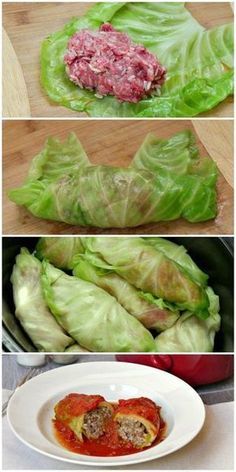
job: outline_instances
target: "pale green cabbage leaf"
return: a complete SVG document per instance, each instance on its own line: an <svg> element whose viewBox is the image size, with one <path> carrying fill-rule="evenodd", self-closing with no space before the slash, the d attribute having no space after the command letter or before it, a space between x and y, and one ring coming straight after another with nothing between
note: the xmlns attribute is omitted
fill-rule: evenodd
<svg viewBox="0 0 236 472"><path fill-rule="evenodd" d="M20 254L17 255L11 278L13 290L13 295L15 306L15 314L17 318L37 349L46 352L61 352L74 342L72 338L68 336L56 321L45 302L41 282L42 267L39 260L29 253L28 249L22 248Z"/></svg>
<svg viewBox="0 0 236 472"><path fill-rule="evenodd" d="M75 255L82 253L84 249L79 237L41 237L36 246L36 250L35 255L41 260L46 259L55 266L62 269L69 270L73 269L73 264L72 262Z"/></svg>
<svg viewBox="0 0 236 472"><path fill-rule="evenodd" d="M153 247L144 239L136 237L85 237L82 241L86 251L86 258L95 266L112 270L125 279L131 284L144 292L150 293L156 297L175 304L178 309L193 311L202 317L209 317L208 308L209 302L205 290L193 280L183 270L175 261L170 259L162 252Z"/></svg>
<svg viewBox="0 0 236 472"><path fill-rule="evenodd" d="M189 277L197 283L203 285L207 285L208 275L206 274L200 269L187 252L186 248L171 241L165 238L153 237L145 237L145 242L151 245L170 259L176 263L187 273Z"/></svg>
<svg viewBox="0 0 236 472"><path fill-rule="evenodd" d="M214 347L214 341L216 332L218 332L220 328L221 318L219 314L219 298L210 287L207 287L206 292L209 299L209 310L210 316L206 319L201 319L190 312L185 312L177 321L173 326L156 337L156 350L159 352L212 352Z"/></svg>
<svg viewBox="0 0 236 472"><path fill-rule="evenodd" d="M150 332L137 320L132 316L119 304L115 298L100 288L93 284L73 276L68 275L44 261L43 266L42 284L45 298L50 309L54 315L57 321L70 335L75 340L83 347L91 351L102 352L144 352L153 351L155 348L154 340Z"/></svg>
<svg viewBox="0 0 236 472"><path fill-rule="evenodd" d="M95 284L116 298L119 303L132 315L142 323L147 329L154 329L159 332L171 327L175 323L179 316L179 312L176 308L172 308L162 300L155 300L150 302L142 297L142 293L139 290L117 274L113 272L96 267L83 256L75 256L73 260L74 266L73 274L81 279L86 280Z"/></svg>
<svg viewBox="0 0 236 472"><path fill-rule="evenodd" d="M67 348L66 348L65 352L68 353L76 353L74 354L79 353L87 353L92 352L82 347L77 343L75 343L73 344Z"/></svg>

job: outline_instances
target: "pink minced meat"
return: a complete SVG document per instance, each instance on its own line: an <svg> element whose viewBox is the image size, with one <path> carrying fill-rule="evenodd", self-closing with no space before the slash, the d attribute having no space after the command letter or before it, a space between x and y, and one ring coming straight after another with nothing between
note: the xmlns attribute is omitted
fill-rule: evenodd
<svg viewBox="0 0 236 472"><path fill-rule="evenodd" d="M97 96L113 95L120 101L134 102L135 103L148 96L158 91L158 90L165 80L166 69L158 62L157 58L144 47L133 43L127 34L116 31L109 23L102 25L98 31L84 29L74 34L70 39L68 45L68 50L64 58L66 66L66 71L71 81L80 87L96 91Z"/></svg>

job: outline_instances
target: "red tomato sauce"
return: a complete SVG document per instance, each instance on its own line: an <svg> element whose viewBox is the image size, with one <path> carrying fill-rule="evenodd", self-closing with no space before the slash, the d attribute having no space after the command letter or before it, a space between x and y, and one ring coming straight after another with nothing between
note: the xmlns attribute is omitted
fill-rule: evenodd
<svg viewBox="0 0 236 472"><path fill-rule="evenodd" d="M159 431L160 421L160 408L151 400L147 398L141 397L137 398L125 400L119 400L118 405L116 409L116 413L128 414L132 413L142 417L153 423Z"/></svg>
<svg viewBox="0 0 236 472"><path fill-rule="evenodd" d="M83 442L79 441L69 427L64 424L59 420L53 419L53 423L55 436L59 443L65 448L75 453L93 456L104 456L102 457L120 456L137 453L142 451L142 449L138 449L125 442L118 436L114 421L112 419L107 422L105 433L101 437L96 440L90 440L85 437ZM161 424L158 436L150 447L144 448L144 450L151 448L161 442L165 438L166 428L165 422L161 418Z"/></svg>
<svg viewBox="0 0 236 472"><path fill-rule="evenodd" d="M97 395L87 395L83 394L71 393L59 402L56 407L57 413L61 417L65 415L69 418L74 416L78 416L84 413L96 408L99 404L104 401L104 397Z"/></svg>

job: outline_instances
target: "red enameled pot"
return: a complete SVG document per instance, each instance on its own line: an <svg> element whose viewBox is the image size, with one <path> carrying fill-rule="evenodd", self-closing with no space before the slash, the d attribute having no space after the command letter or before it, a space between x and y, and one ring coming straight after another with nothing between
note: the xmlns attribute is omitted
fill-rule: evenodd
<svg viewBox="0 0 236 472"><path fill-rule="evenodd" d="M117 355L116 358L118 361L142 364L167 371L179 377L194 386L208 384L224 380L232 376L233 374L233 355L206 354L202 355L182 354L169 355L143 354L138 355Z"/></svg>

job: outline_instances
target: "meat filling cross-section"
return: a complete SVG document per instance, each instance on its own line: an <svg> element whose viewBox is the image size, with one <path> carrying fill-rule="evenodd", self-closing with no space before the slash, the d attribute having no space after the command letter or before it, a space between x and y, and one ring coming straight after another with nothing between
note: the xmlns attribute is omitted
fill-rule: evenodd
<svg viewBox="0 0 236 472"><path fill-rule="evenodd" d="M112 414L112 409L106 406L100 406L100 407L90 412L85 414L83 424L83 434L90 439L95 439L99 438L102 434L104 434L106 422L107 419L111 418Z"/></svg>
<svg viewBox="0 0 236 472"><path fill-rule="evenodd" d="M158 435L160 428L160 408L156 406L153 400L143 397L126 400L120 400L117 407L114 418L117 424L118 430L118 435L125 441L131 444L136 448L139 449L150 446Z"/></svg>
<svg viewBox="0 0 236 472"><path fill-rule="evenodd" d="M125 418L118 421L118 433L121 438L125 441L130 442L133 446L137 448L141 448L145 446L147 441L148 432L146 428L141 422L134 419L129 419Z"/></svg>
<svg viewBox="0 0 236 472"><path fill-rule="evenodd" d="M102 97L108 95L113 95L120 101L137 103L142 99L151 95L160 93L160 87L164 83L166 70L158 61L155 55L149 52L144 46L133 43L127 34L116 31L109 23L102 25L98 31L84 29L74 34L70 39L68 45L68 50L64 58L66 66L66 71L71 81L80 87L95 91L98 97Z"/></svg>

